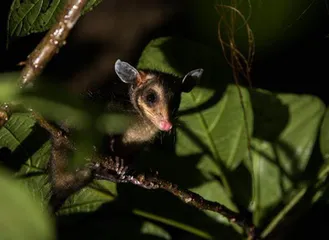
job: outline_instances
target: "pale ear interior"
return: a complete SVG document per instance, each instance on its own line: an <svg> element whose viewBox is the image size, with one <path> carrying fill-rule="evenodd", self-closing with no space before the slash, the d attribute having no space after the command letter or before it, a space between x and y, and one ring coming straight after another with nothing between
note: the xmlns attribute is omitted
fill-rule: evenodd
<svg viewBox="0 0 329 240"><path fill-rule="evenodd" d="M116 73L121 80L125 83L131 84L135 82L139 76L139 73L137 69L132 66L128 63L120 60L119 58L115 63L115 67L114 68Z"/></svg>
<svg viewBox="0 0 329 240"><path fill-rule="evenodd" d="M191 71L185 75L182 81L182 91L185 92L190 92L195 86L199 80L202 76L204 70L200 68L201 69L196 69Z"/></svg>

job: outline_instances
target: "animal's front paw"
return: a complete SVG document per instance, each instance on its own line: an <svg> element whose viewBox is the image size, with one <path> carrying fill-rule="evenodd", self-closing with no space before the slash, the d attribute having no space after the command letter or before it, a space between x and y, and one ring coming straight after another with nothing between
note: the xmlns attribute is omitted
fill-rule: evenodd
<svg viewBox="0 0 329 240"><path fill-rule="evenodd" d="M106 158L102 161L97 162L93 162L89 164L90 168L93 170L95 178L98 179L108 180L114 182L119 183L128 182L128 177L126 174L129 168L130 167L126 166L123 159L118 157L109 157L107 158Z"/></svg>

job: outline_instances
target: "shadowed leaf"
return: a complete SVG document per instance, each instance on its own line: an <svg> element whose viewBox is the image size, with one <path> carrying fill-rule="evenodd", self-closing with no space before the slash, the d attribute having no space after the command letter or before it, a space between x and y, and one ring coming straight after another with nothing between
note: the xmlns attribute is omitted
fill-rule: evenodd
<svg viewBox="0 0 329 240"><path fill-rule="evenodd" d="M32 198L29 192L15 179L6 171L0 168L0 187L1 191L0 200L0 209L1 213L0 218L0 239L14 239L21 240L25 239L46 240L50 240L55 239L55 237L52 220L47 213L47 209L40 208L40 199Z"/></svg>

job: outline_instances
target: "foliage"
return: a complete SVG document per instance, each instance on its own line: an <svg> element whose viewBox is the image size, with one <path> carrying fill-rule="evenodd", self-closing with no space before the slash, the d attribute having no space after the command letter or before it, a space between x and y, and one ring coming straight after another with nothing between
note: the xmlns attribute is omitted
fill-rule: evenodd
<svg viewBox="0 0 329 240"><path fill-rule="evenodd" d="M140 167L156 169L166 178L201 195L206 199L218 202L235 211L243 213L250 212L254 223L261 228L264 237L274 232L294 213L296 217L301 216L305 210L327 194L326 190L329 153L329 111L318 97L308 95L267 92L261 89L251 89L231 84L231 71L214 42L219 43L211 34L217 35L217 28L204 34L204 26L211 22L213 27L218 21L212 9L207 11L212 11L210 16L202 18L194 30L199 33L190 38L169 37L154 39L145 48L138 63L138 68L149 68L180 76L189 70L198 67L204 68L204 76L199 84L192 92L183 94L175 140L170 135L162 142L140 156ZM63 239L92 237L98 239L116 238L170 239L175 231L206 239L242 239L241 230L216 213L200 211L185 205L165 192L152 192L132 186L118 185L105 181L96 181L70 198L58 213L57 219L60 227L59 236ZM0 199L0 208L9 212L6 216L12 216L11 222L0 218L1 222L24 227L24 234L33 234L31 239L52 239L51 218L41 211L46 208L49 195L49 186L47 182L47 164L51 148L49 134L38 126L29 112L19 112L13 114L5 125L0 129L0 154L5 166L13 171L20 184L15 183L1 169L0 182L3 193ZM17 92L15 84L16 75L2 74L0 85L0 102L16 100L38 111L54 122L65 118L79 130L75 138L79 147L87 150L75 157L80 165L84 154L88 154L103 132L122 132L130 119L125 116L99 113L99 107L91 106L86 109L85 104L73 98L63 99L66 94L46 89L56 89L46 85L34 92ZM55 16L61 10L64 1L14 0L9 14L7 30L8 38L19 37L47 30L55 21ZM18 232L2 228L0 236L19 239ZM87 10L101 1L90 1ZM193 17L201 15L201 10L196 13L191 12ZM214 6L212 1L202 7ZM112 128L117 123L122 123L116 128ZM195 1L189 7L194 9ZM203 40L199 36L209 36Z"/></svg>
<svg viewBox="0 0 329 240"><path fill-rule="evenodd" d="M31 194L26 188L22 186L22 181L13 178L12 174L2 169L0 170L0 186L1 190L0 203L1 214L0 219L0 239L17 239L19 240L28 239L51 240L56 238L54 236L53 222L49 215L45 212L43 207L35 201Z"/></svg>
<svg viewBox="0 0 329 240"><path fill-rule="evenodd" d="M67 1L63 0L57 0L53 1L47 0L46 1L42 0L13 0L10 10L8 18L7 27L7 38L10 39L16 37L20 37L29 35L33 33L37 33L45 31L49 29L56 21L57 17L60 13L64 6ZM91 10L94 7L102 1L100 0L89 0L85 8L84 12Z"/></svg>

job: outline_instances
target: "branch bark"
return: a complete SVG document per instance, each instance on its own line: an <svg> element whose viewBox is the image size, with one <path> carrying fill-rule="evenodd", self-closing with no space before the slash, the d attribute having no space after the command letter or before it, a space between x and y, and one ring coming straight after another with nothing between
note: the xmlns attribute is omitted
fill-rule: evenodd
<svg viewBox="0 0 329 240"><path fill-rule="evenodd" d="M20 87L24 87L32 84L35 78L39 76L47 64L65 43L67 37L77 21L81 15L82 11L88 0L68 0L66 6L65 4L64 9L60 15L57 22L48 32L32 53L28 56L23 69L20 76L19 83Z"/></svg>
<svg viewBox="0 0 329 240"><path fill-rule="evenodd" d="M178 185L166 180L159 178L158 173L152 174L147 174L142 173L138 174L134 173L130 174L131 170L129 170L127 166L122 165L124 161L123 159L119 159L107 158L98 158L93 167L97 178L122 183L126 183L128 182L147 189L162 189L167 191L177 197L185 203L193 206L201 210L207 210L219 213L228 219L232 223L236 224L244 229L248 236L249 240L260 240L258 230L251 221L250 221L244 216L231 210L219 203L207 200L198 194L186 189L181 189Z"/></svg>

